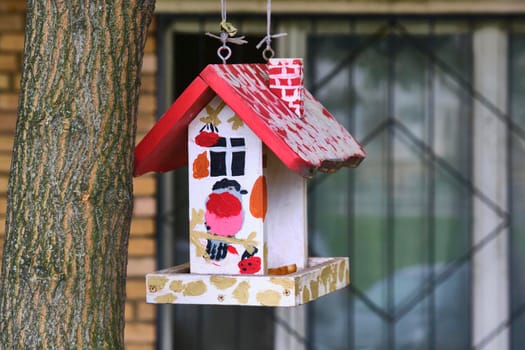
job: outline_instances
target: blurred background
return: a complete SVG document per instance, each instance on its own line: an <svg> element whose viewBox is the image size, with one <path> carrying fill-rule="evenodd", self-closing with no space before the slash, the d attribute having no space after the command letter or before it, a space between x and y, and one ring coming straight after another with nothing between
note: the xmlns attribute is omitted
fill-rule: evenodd
<svg viewBox="0 0 525 350"><path fill-rule="evenodd" d="M126 337L127 349L268 349L285 350L473 349L516 350L525 348L525 62L525 3L521 1L273 1L272 33L289 33L271 43L279 57L303 57L307 87L367 149L367 159L356 169L343 169L332 175L319 174L309 182L309 247L311 256L350 256L351 286L302 307L291 309L170 305L158 306L144 304L144 273L188 261L186 170L135 179L135 210L130 247ZM216 53L219 43L202 33L218 32L220 1L181 1L157 0L157 12L146 48L137 140L141 139L154 122L208 63L219 63ZM0 0L0 214L5 216L5 193L16 110L23 34L24 5L15 0ZM265 1L228 1L228 18L250 42L235 48L229 63L264 62L255 45L266 33Z"/></svg>

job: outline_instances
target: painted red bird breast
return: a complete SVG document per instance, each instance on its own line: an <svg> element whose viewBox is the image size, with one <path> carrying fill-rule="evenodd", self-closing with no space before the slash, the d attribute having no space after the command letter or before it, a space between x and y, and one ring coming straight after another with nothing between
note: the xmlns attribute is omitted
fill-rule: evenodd
<svg viewBox="0 0 525 350"><path fill-rule="evenodd" d="M227 192L222 193L211 193L206 203L206 207L207 211L211 212L220 217L226 217L235 216L240 214L242 210L242 205L239 199L235 196Z"/></svg>

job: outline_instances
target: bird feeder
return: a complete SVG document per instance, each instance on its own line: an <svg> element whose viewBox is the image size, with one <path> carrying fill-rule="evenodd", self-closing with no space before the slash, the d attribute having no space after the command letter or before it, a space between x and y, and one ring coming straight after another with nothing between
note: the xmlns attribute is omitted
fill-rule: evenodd
<svg viewBox="0 0 525 350"><path fill-rule="evenodd" d="M135 177L150 171L164 172L188 165L189 199L189 241L190 261L186 264L151 273L146 276L148 303L159 303L286 306L302 304L349 285L349 258L309 258L307 254L307 201L306 182L316 171L333 172L343 166L356 167L365 156L364 150L349 133L303 86L303 68L301 59L272 59L266 64L232 64L208 65L171 106L135 149Z"/></svg>

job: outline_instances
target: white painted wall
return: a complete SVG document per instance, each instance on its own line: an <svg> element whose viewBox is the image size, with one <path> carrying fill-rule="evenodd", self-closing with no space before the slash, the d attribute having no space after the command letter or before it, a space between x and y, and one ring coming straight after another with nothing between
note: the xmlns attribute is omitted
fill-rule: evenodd
<svg viewBox="0 0 525 350"><path fill-rule="evenodd" d="M263 170L266 177L268 192L268 211L264 225L268 243L268 267L272 268L296 264L298 269L305 268L308 256L307 229L307 205L306 182L304 178L288 169L269 149L265 148L265 152L267 160L267 168Z"/></svg>
<svg viewBox="0 0 525 350"><path fill-rule="evenodd" d="M220 137L242 137L245 141L246 163L244 176L235 176L229 173L224 176L197 178L193 177L193 163L199 154L211 151L210 147L201 147L195 143L195 138L205 124L200 119L209 115L206 106L188 126L188 160L189 202L189 216L191 220L193 210L206 210L206 202L216 182L226 178L237 181L247 193L242 196L242 202L244 221L241 229L234 237L238 239L246 239L252 232L256 233L255 240L259 243L257 256L261 257L262 267L258 274L264 273L263 245L264 241L263 223L261 219L252 216L250 212L250 197L253 185L258 177L262 175L262 144L259 138L244 124L236 128L230 119L236 114L226 105L217 116L220 121L217 125ZM240 274L238 264L244 251L243 245L232 245L238 250L238 255L228 253L225 259L218 261L207 261L196 253L195 245L190 242L190 257L191 273L234 274ZM222 100L217 96L207 105L212 109L216 109ZM207 232L204 223L195 228L200 231ZM231 156L227 156L227 167L231 161ZM206 241L202 239L201 244L206 246Z"/></svg>

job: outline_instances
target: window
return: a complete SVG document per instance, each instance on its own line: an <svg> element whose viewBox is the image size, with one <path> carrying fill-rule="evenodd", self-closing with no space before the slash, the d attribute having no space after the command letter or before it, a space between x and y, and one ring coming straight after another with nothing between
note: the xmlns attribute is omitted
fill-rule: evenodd
<svg viewBox="0 0 525 350"><path fill-rule="evenodd" d="M242 176L245 172L245 158L246 154L245 149L245 142L244 138L228 138L220 137L216 145L212 146L210 152L210 173L212 177L223 176Z"/></svg>
<svg viewBox="0 0 525 350"><path fill-rule="evenodd" d="M311 245L312 255L346 255L350 257L352 287L335 296L322 299L310 306L311 340L314 349L470 349L470 262L455 264L471 247L471 191L461 183L471 177L471 99L466 91L435 64L437 60L453 67L461 79L472 82L471 33L458 23L447 23L455 30L442 32L430 22L414 27L409 21L395 24L376 22L365 32L359 32L359 22L345 34L315 33L308 36L308 80L318 97L334 112L363 144L368 157L358 169L342 170L331 176L318 176L309 186L310 235L316 243ZM441 284L436 283L445 273L449 275ZM381 29L385 34L377 38Z"/></svg>
<svg viewBox="0 0 525 350"><path fill-rule="evenodd" d="M298 20L274 16L275 32L288 32L288 37L276 39L277 51L282 57L305 57L307 87L366 146L367 158L358 169L343 169L334 175L318 175L309 185L309 238L311 256L350 256L352 287L320 299L306 307L290 310L180 306L162 312L160 324L167 350L175 343L186 349L222 348L227 349L371 349L520 349L524 348L525 304L525 223L523 214L525 199L525 112L524 100L525 48L524 19L432 18L358 18L303 16ZM216 22L216 18L191 17L162 19L160 27L166 78L163 91L167 106L207 63L214 62L216 45L201 34ZM161 177L161 255L162 267L185 261L187 209L175 189L184 193L186 176L180 173ZM250 47L234 48L234 61L251 62L261 58L253 48L265 31L265 22L258 18L234 17L241 33L249 34ZM214 150L219 175L228 172L244 161L243 144L237 140L226 140ZM177 244L168 241L178 234Z"/></svg>

